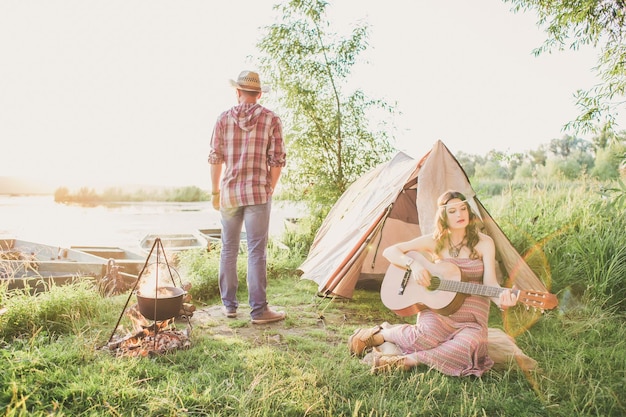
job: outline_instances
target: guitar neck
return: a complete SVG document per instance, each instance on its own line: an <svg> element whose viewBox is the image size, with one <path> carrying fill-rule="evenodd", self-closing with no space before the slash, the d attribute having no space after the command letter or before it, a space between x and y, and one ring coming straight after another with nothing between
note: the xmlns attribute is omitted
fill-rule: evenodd
<svg viewBox="0 0 626 417"><path fill-rule="evenodd" d="M497 287L493 287L480 284L449 280L441 279L435 279L439 284L436 289L438 290L454 292L473 295L477 295L489 297L495 297L499 296L501 292L505 290L505 289Z"/></svg>

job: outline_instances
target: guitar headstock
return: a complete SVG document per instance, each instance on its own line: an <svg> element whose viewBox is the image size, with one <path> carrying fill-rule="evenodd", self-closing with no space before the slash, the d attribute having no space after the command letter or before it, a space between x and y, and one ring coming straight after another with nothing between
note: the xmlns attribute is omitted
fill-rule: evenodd
<svg viewBox="0 0 626 417"><path fill-rule="evenodd" d="M558 300L556 295L549 293L536 291L518 290L518 302L523 304L527 306L527 309L531 307L542 311L551 310L558 306Z"/></svg>

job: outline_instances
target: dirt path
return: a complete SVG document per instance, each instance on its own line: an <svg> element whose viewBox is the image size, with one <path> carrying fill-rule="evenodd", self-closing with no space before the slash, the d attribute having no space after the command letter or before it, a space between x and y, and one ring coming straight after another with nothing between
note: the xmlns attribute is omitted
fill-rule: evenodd
<svg viewBox="0 0 626 417"><path fill-rule="evenodd" d="M242 338L259 344L266 343L281 343L286 335L303 335L313 330L324 329L329 330L329 325L341 324L342 319L340 314L334 314L330 317L320 318L318 314L312 313L303 307L296 312L292 311L293 307L287 310L287 316L286 320L273 323L259 325L250 323L250 309L246 306L239 306L237 318L227 318L223 314L220 306L208 306L196 309L190 320L192 327L192 334L205 333L227 337ZM342 340L336 331L330 330L329 338L338 343ZM273 306L277 311L285 308L278 306Z"/></svg>

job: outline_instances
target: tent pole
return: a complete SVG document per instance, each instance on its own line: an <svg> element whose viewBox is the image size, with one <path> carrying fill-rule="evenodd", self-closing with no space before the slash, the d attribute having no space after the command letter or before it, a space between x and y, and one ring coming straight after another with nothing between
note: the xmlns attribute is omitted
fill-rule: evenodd
<svg viewBox="0 0 626 417"><path fill-rule="evenodd" d="M388 207L384 216L382 220L383 221L379 223L379 229L385 228L384 227L385 223L389 216L391 211L394 204L392 202ZM377 257L378 252L382 238L382 233L380 233L378 242L375 247L375 251L374 255L372 259L371 269L374 269L375 265L375 261ZM373 234L375 235L376 231Z"/></svg>

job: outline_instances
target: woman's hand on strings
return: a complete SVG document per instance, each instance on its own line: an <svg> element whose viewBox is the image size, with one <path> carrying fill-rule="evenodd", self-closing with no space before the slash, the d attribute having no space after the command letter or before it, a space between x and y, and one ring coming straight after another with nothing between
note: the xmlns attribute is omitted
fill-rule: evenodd
<svg viewBox="0 0 626 417"><path fill-rule="evenodd" d="M431 283L431 276L429 272L424 268L415 268L417 269L412 269L412 271L413 277L416 283L425 287L429 287Z"/></svg>

